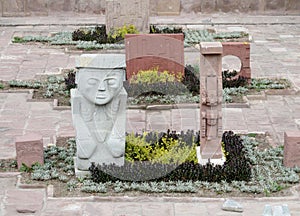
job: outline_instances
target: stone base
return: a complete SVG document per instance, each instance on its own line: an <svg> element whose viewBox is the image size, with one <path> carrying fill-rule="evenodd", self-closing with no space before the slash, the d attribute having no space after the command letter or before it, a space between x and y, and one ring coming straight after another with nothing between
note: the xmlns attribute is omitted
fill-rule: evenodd
<svg viewBox="0 0 300 216"><path fill-rule="evenodd" d="M199 164L204 165L208 163L209 162L214 165L223 165L225 161L225 157L223 154L221 158L213 159L209 159L211 158L206 159L202 158L202 156L200 152L200 147L198 147L200 146L196 147L197 156L198 162Z"/></svg>
<svg viewBox="0 0 300 216"><path fill-rule="evenodd" d="M88 176L92 175L90 173L90 171L79 170L77 167L77 162L76 157L72 158L74 159L74 164L75 174L77 178L83 178L87 176Z"/></svg>

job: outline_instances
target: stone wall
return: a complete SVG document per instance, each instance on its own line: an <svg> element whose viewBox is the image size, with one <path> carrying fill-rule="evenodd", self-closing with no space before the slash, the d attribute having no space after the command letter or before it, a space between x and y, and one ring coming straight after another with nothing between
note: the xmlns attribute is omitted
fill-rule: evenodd
<svg viewBox="0 0 300 216"><path fill-rule="evenodd" d="M105 0L0 0L0 16L25 16L42 15L46 16L52 13L63 12L89 13L100 14L105 14L105 7L106 3Z"/></svg>
<svg viewBox="0 0 300 216"><path fill-rule="evenodd" d="M150 0L150 5L149 7L151 15L177 15L181 13L204 13L225 12L263 14L275 14L279 15L284 14L299 14L300 10L300 0L222 0ZM57 12L71 12L84 13L105 14L106 0L0 0L0 16L20 16L43 15L48 15Z"/></svg>
<svg viewBox="0 0 300 216"><path fill-rule="evenodd" d="M181 12L186 13L203 13L226 12L248 13L263 14L299 14L300 8L300 0L238 0L240 1L234 0L181 0Z"/></svg>

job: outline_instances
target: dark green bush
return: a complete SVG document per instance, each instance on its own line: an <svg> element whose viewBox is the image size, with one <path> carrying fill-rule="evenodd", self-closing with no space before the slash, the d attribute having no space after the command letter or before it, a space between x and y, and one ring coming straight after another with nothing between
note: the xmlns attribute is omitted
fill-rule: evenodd
<svg viewBox="0 0 300 216"><path fill-rule="evenodd" d="M200 91L200 81L196 74L195 68L190 65L186 65L185 67L184 76L182 80L182 82L193 95L199 95Z"/></svg>
<svg viewBox="0 0 300 216"><path fill-rule="evenodd" d="M150 34L172 34L183 33L183 31L182 27L178 27L174 26L175 27L162 26L150 25Z"/></svg>
<svg viewBox="0 0 300 216"><path fill-rule="evenodd" d="M103 44L108 43L108 36L106 33L106 26L104 25L98 25L94 28L80 28L72 32L72 40L75 41L97 41L97 43Z"/></svg>
<svg viewBox="0 0 300 216"><path fill-rule="evenodd" d="M247 85L247 79L245 77L239 76L235 78L234 77L239 73L235 70L233 71L226 70L222 72L222 76L223 88L230 88L239 87Z"/></svg>
<svg viewBox="0 0 300 216"><path fill-rule="evenodd" d="M214 165L208 162L206 165L202 165L192 162L187 162L180 164L168 164L145 162L136 161L132 163L126 162L124 166L106 165L101 166L93 164L90 169L92 180L96 182L102 182L123 180L130 181L146 181L150 180L165 181L201 181L216 182L225 181L229 182L234 181L249 181L251 177L251 168L249 160L247 158L246 160L242 139L231 132L225 132L223 135L222 142L224 143L226 155L226 162L222 165ZM190 140L190 133L185 137ZM182 132L179 137L183 135Z"/></svg>
<svg viewBox="0 0 300 216"><path fill-rule="evenodd" d="M131 84L127 81L126 80L123 84L127 92L129 97L134 97L150 95L181 95L189 93L189 90L187 89L185 85L178 81L172 82L160 82L148 84L146 83L137 83Z"/></svg>
<svg viewBox="0 0 300 216"><path fill-rule="evenodd" d="M64 78L65 82L66 89L69 90L75 88L76 88L75 78L76 76L76 72L77 71L73 70L71 71L66 75L68 76Z"/></svg>

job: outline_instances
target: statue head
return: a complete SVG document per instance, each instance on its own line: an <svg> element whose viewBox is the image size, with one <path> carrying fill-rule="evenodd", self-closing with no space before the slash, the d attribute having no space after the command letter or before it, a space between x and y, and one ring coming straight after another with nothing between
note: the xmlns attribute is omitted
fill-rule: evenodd
<svg viewBox="0 0 300 216"><path fill-rule="evenodd" d="M113 98L119 94L123 86L123 70L118 69L106 70L101 70L94 68L84 68L79 71L77 77L77 81L78 89L85 99L94 104L99 105L104 105L110 102Z"/></svg>

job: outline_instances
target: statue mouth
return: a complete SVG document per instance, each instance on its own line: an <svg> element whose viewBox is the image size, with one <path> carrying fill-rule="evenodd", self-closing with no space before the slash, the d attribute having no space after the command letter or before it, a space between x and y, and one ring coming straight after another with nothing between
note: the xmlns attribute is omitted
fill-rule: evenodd
<svg viewBox="0 0 300 216"><path fill-rule="evenodd" d="M107 98L107 94L97 94L96 97L96 99L103 99Z"/></svg>

